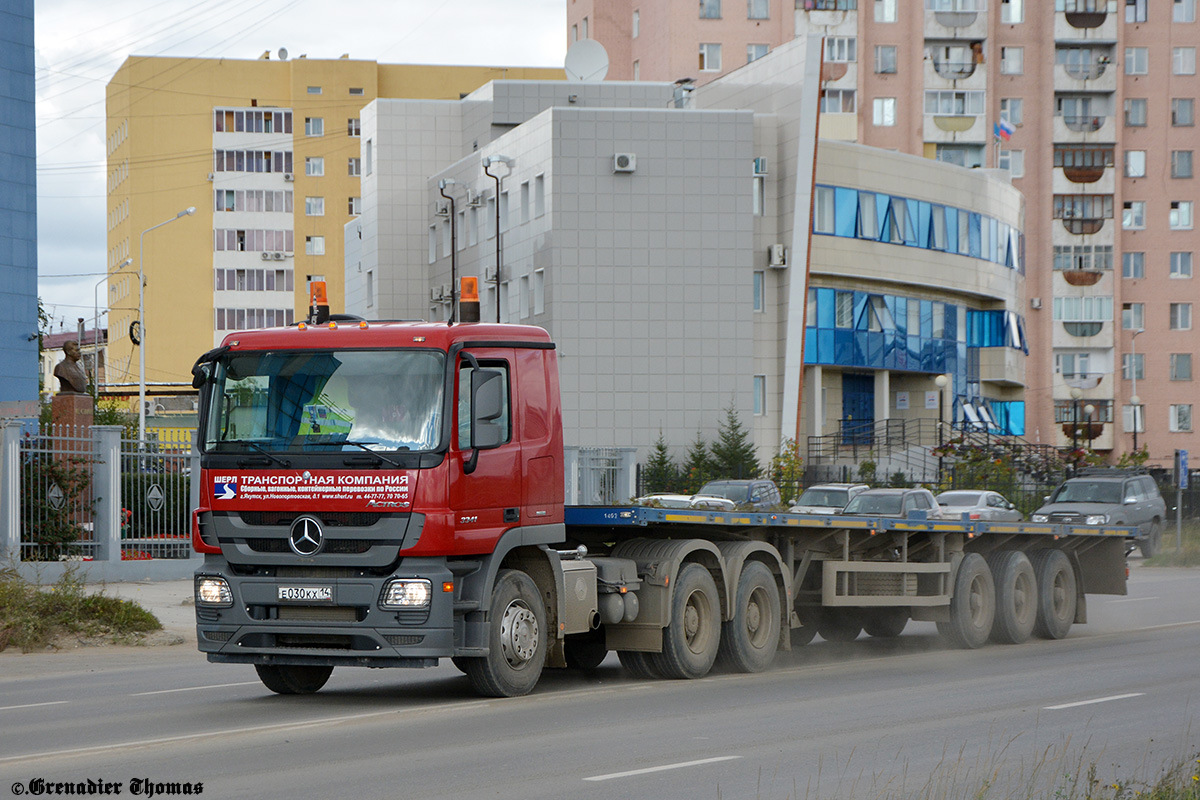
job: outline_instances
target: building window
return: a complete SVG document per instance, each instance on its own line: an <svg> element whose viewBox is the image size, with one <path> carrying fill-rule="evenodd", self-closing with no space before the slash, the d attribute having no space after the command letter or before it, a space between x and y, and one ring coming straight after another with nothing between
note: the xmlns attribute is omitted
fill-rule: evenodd
<svg viewBox="0 0 1200 800"><path fill-rule="evenodd" d="M1023 23L1024 13L1024 0L1001 0L1001 22L1007 24Z"/></svg>
<svg viewBox="0 0 1200 800"><path fill-rule="evenodd" d="M1125 380L1132 380L1135 375L1138 380L1145 380L1144 361L1144 354L1123 354L1122 359L1122 378Z"/></svg>
<svg viewBox="0 0 1200 800"><path fill-rule="evenodd" d="M875 0L874 5L874 20L877 22L889 23L897 21L897 0Z"/></svg>
<svg viewBox="0 0 1200 800"><path fill-rule="evenodd" d="M1139 433L1144 432L1144 416L1141 406L1127 405L1123 405L1123 430L1127 433L1131 432L1136 428Z"/></svg>
<svg viewBox="0 0 1200 800"><path fill-rule="evenodd" d="M1128 201L1123 203L1123 208L1122 227L1128 230L1143 229L1145 226L1145 201Z"/></svg>
<svg viewBox="0 0 1200 800"><path fill-rule="evenodd" d="M325 255L324 236L307 236L305 240L305 255Z"/></svg>
<svg viewBox="0 0 1200 800"><path fill-rule="evenodd" d="M373 143L371 139L367 139L365 145L365 175L371 175L373 170Z"/></svg>
<svg viewBox="0 0 1200 800"><path fill-rule="evenodd" d="M1125 75L1144 75L1148 73L1148 48L1144 47L1125 47Z"/></svg>
<svg viewBox="0 0 1200 800"><path fill-rule="evenodd" d="M1171 303L1169 306L1169 328L1172 330L1191 330L1191 319L1192 303Z"/></svg>
<svg viewBox="0 0 1200 800"><path fill-rule="evenodd" d="M632 13L632 23L631 28L632 34L632 38L638 38L640 34L640 10L635 9Z"/></svg>
<svg viewBox="0 0 1200 800"><path fill-rule="evenodd" d="M1002 98L1000 101L1000 117L1015 126L1021 126L1023 123L1023 99L1017 98Z"/></svg>
<svg viewBox="0 0 1200 800"><path fill-rule="evenodd" d="M761 416L766 414L766 375L754 375L753 380L754 406L753 412L755 416Z"/></svg>
<svg viewBox="0 0 1200 800"><path fill-rule="evenodd" d="M699 69L702 71L721 71L721 45L717 43L702 43L699 47Z"/></svg>
<svg viewBox="0 0 1200 800"><path fill-rule="evenodd" d="M1055 354L1055 371L1065 379L1086 378L1089 373L1089 354L1085 352L1074 353L1070 352L1064 352Z"/></svg>
<svg viewBox="0 0 1200 800"><path fill-rule="evenodd" d="M1014 75L1023 73L1023 47L1001 47L1001 66L1000 70L1002 74L1007 74Z"/></svg>
<svg viewBox="0 0 1200 800"><path fill-rule="evenodd" d="M1147 122L1147 100L1144 98L1127 98L1124 102L1124 118L1125 126L1130 127L1137 127L1146 126Z"/></svg>
<svg viewBox="0 0 1200 800"><path fill-rule="evenodd" d="M984 113L985 91L957 91L949 90L941 91L931 90L924 93L924 114L939 115L978 115Z"/></svg>
<svg viewBox="0 0 1200 800"><path fill-rule="evenodd" d="M1193 151L1189 150L1179 150L1171 152L1171 178L1193 178Z"/></svg>
<svg viewBox="0 0 1200 800"><path fill-rule="evenodd" d="M848 329L853 327L853 307L854 293L849 291L835 291L835 327L838 328Z"/></svg>
<svg viewBox="0 0 1200 800"><path fill-rule="evenodd" d="M1196 75L1196 51L1195 47L1178 47L1173 49L1172 54L1172 61L1173 73L1176 75Z"/></svg>
<svg viewBox="0 0 1200 800"><path fill-rule="evenodd" d="M1192 431L1192 404L1172 404L1169 408L1169 432L1188 432Z"/></svg>
<svg viewBox="0 0 1200 800"><path fill-rule="evenodd" d="M306 197L305 202L305 210L306 216L324 216L324 197Z"/></svg>
<svg viewBox="0 0 1200 800"><path fill-rule="evenodd" d="M364 89L361 87L350 87L348 91L350 96L364 96Z"/></svg>
<svg viewBox="0 0 1200 800"><path fill-rule="evenodd" d="M534 272L532 278L532 308L535 315L544 313L545 309L545 269L539 269Z"/></svg>
<svg viewBox="0 0 1200 800"><path fill-rule="evenodd" d="M1024 150L1000 150L999 154L998 167L1009 171L1012 178L1020 178L1024 176Z"/></svg>
<svg viewBox="0 0 1200 800"><path fill-rule="evenodd" d="M1144 303L1125 303L1122 307L1122 328L1126 330L1140 330L1144 329Z"/></svg>
<svg viewBox="0 0 1200 800"><path fill-rule="evenodd" d="M1122 277L1128 279L1141 279L1145 277L1144 264L1145 256L1145 252L1124 252L1122 258Z"/></svg>
<svg viewBox="0 0 1200 800"><path fill-rule="evenodd" d="M546 212L545 178L544 174L538 174L534 180L534 217L542 217Z"/></svg>
<svg viewBox="0 0 1200 800"><path fill-rule="evenodd" d="M348 118L347 123L347 135L351 137L361 137L361 122L359 118Z"/></svg>
<svg viewBox="0 0 1200 800"><path fill-rule="evenodd" d="M895 126L896 122L896 98L892 97L876 98L873 101L873 124L876 126Z"/></svg>
<svg viewBox="0 0 1200 800"><path fill-rule="evenodd" d="M1170 355L1170 380L1175 381L1192 381L1192 353L1175 353Z"/></svg>
<svg viewBox="0 0 1200 800"><path fill-rule="evenodd" d="M571 27L571 38L572 42L578 41L579 37L578 32L578 25L574 23Z"/></svg>
<svg viewBox="0 0 1200 800"><path fill-rule="evenodd" d="M875 48L875 72L878 74L895 74L897 71L897 46L893 45L877 45Z"/></svg>
<svg viewBox="0 0 1200 800"><path fill-rule="evenodd" d="M316 137L323 136L323 118L319 117L305 117L305 136Z"/></svg>
<svg viewBox="0 0 1200 800"><path fill-rule="evenodd" d="M1190 98L1173 98L1171 102L1171 125L1179 127L1190 126L1194 125L1194 99Z"/></svg>
<svg viewBox="0 0 1200 800"><path fill-rule="evenodd" d="M633 81L640 81L640 60L635 60L633 63Z"/></svg>
<svg viewBox="0 0 1200 800"><path fill-rule="evenodd" d="M1171 252L1169 258L1169 276L1172 278L1185 279L1189 279L1193 277L1192 258L1193 255L1191 251L1184 251L1182 252Z"/></svg>
<svg viewBox="0 0 1200 800"><path fill-rule="evenodd" d="M1193 226L1193 201L1173 201L1170 205L1169 225L1171 229L1178 230L1191 229Z"/></svg>
<svg viewBox="0 0 1200 800"><path fill-rule="evenodd" d="M318 86L307 86L307 93L310 95L322 95L322 87Z"/></svg>
<svg viewBox="0 0 1200 800"><path fill-rule="evenodd" d="M586 16L581 19L580 28L581 38L585 39L589 39L589 20Z"/></svg>
<svg viewBox="0 0 1200 800"><path fill-rule="evenodd" d="M1146 152L1141 150L1126 150L1125 157L1124 173L1125 177L1145 177L1146 173Z"/></svg>
<svg viewBox="0 0 1200 800"><path fill-rule="evenodd" d="M1055 245L1053 251L1053 270L1100 270L1111 271L1113 267L1113 245L1067 245L1063 246Z"/></svg>
<svg viewBox="0 0 1200 800"><path fill-rule="evenodd" d="M769 51L769 45L765 44L747 44L747 63L750 63L766 55Z"/></svg>
<svg viewBox="0 0 1200 800"><path fill-rule="evenodd" d="M753 274L753 311L762 313L765 309L764 285L765 279L765 272L761 270L756 270Z"/></svg>
<svg viewBox="0 0 1200 800"><path fill-rule="evenodd" d="M748 0L748 19L769 19L769 0Z"/></svg>
<svg viewBox="0 0 1200 800"><path fill-rule="evenodd" d="M825 61L839 63L855 63L857 54L856 37L826 37L825 42Z"/></svg>
<svg viewBox="0 0 1200 800"><path fill-rule="evenodd" d="M436 225L430 225L428 229L428 237L427 241L428 251L428 263L435 263L437 259L437 244L438 238Z"/></svg>
<svg viewBox="0 0 1200 800"><path fill-rule="evenodd" d="M834 201L835 193L833 188L818 186L815 190L815 201L813 233L834 234Z"/></svg>
<svg viewBox="0 0 1200 800"><path fill-rule="evenodd" d="M362 214L362 202L361 197L348 197L348 211L351 216L357 216Z"/></svg>
<svg viewBox="0 0 1200 800"><path fill-rule="evenodd" d="M762 175L755 175L753 178L752 195L752 212L754 216L765 216L765 211L766 197L765 186L766 176Z"/></svg>
<svg viewBox="0 0 1200 800"><path fill-rule="evenodd" d="M721 18L721 4L720 0L700 0L700 18L705 19L717 19Z"/></svg>
<svg viewBox="0 0 1200 800"><path fill-rule="evenodd" d="M820 112L825 113L854 113L856 109L856 94L854 89L827 89L821 96Z"/></svg>
<svg viewBox="0 0 1200 800"><path fill-rule="evenodd" d="M1195 21L1195 0L1174 0L1173 9L1173 22L1188 23Z"/></svg>
<svg viewBox="0 0 1200 800"><path fill-rule="evenodd" d="M1053 317L1054 321L1071 322L1103 322L1112 320L1112 296L1062 296L1053 298Z"/></svg>
<svg viewBox="0 0 1200 800"><path fill-rule="evenodd" d="M323 157L306 157L305 162L305 172L306 176L324 176L324 161Z"/></svg>
<svg viewBox="0 0 1200 800"><path fill-rule="evenodd" d="M1125 0L1125 21L1128 23L1139 23L1147 21L1147 8L1148 0Z"/></svg>
<svg viewBox="0 0 1200 800"><path fill-rule="evenodd" d="M348 175L352 177L361 176L362 173L361 168L361 158L348 158Z"/></svg>

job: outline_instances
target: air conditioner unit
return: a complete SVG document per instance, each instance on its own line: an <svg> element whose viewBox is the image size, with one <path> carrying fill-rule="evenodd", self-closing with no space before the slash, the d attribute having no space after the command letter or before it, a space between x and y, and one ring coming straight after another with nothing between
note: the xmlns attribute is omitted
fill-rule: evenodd
<svg viewBox="0 0 1200 800"><path fill-rule="evenodd" d="M482 206L484 202L484 197L483 193L472 193L468 189L467 206L473 208L477 208Z"/></svg>
<svg viewBox="0 0 1200 800"><path fill-rule="evenodd" d="M636 155L631 153L618 153L613 155L613 164L612 169L614 173L633 173L636 169Z"/></svg>
<svg viewBox="0 0 1200 800"><path fill-rule="evenodd" d="M437 301L442 299L441 287L431 287L430 292L430 297L432 301Z"/></svg>
<svg viewBox="0 0 1200 800"><path fill-rule="evenodd" d="M787 266L786 253L786 247L782 244L773 244L768 247L769 266L775 268L783 268Z"/></svg>
<svg viewBox="0 0 1200 800"><path fill-rule="evenodd" d="M1031 308L1036 309L1042 309L1042 299L1039 297L1032 297L1030 301Z"/></svg>
<svg viewBox="0 0 1200 800"><path fill-rule="evenodd" d="M450 284L444 284L441 288L441 296L443 300L449 301L453 300L452 288Z"/></svg>
<svg viewBox="0 0 1200 800"><path fill-rule="evenodd" d="M150 417L155 416L158 408L157 402L151 399L143 401L145 412L145 416Z"/></svg>
<svg viewBox="0 0 1200 800"><path fill-rule="evenodd" d="M294 174L289 172L283 174L283 179L286 181L294 181Z"/></svg>
<svg viewBox="0 0 1200 800"><path fill-rule="evenodd" d="M484 271L484 282L495 282L497 278L497 271L495 267L486 267Z"/></svg>
<svg viewBox="0 0 1200 800"><path fill-rule="evenodd" d="M754 175L758 176L768 174L768 166L767 168L768 161L766 157L759 157L754 159Z"/></svg>
<svg viewBox="0 0 1200 800"><path fill-rule="evenodd" d="M283 261L285 258L285 253L276 251L272 253L272 258L276 261Z"/></svg>
<svg viewBox="0 0 1200 800"><path fill-rule="evenodd" d="M266 251L261 252L261 259L266 261L271 259L271 253Z"/></svg>

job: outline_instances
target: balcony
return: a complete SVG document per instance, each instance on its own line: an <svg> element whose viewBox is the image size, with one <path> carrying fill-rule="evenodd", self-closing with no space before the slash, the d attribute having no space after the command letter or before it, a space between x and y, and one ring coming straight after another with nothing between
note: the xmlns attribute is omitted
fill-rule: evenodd
<svg viewBox="0 0 1200 800"><path fill-rule="evenodd" d="M983 41L987 36L987 28L988 16L982 0L977 3L967 4L961 3L956 6L963 10L925 12L925 39L966 39ZM920 0L911 0L915 4Z"/></svg>
<svg viewBox="0 0 1200 800"><path fill-rule="evenodd" d="M987 134L981 121L982 115L925 115L924 138L926 142L937 143L979 144L987 142Z"/></svg>
<svg viewBox="0 0 1200 800"><path fill-rule="evenodd" d="M1094 12L1056 12L1054 26L1055 41L1063 42L1117 42L1118 14L1101 10ZM1097 5L1102 9L1106 9L1106 4L1101 0Z"/></svg>
<svg viewBox="0 0 1200 800"><path fill-rule="evenodd" d="M1103 228L1106 222L1105 218L1099 217L1065 217L1062 219L1063 227L1070 233L1076 235L1090 235L1100 232Z"/></svg>
<svg viewBox="0 0 1200 800"><path fill-rule="evenodd" d="M1055 66L1055 76L1054 85L1056 90L1064 91L1116 92L1118 80L1117 75L1118 71L1110 62L1100 60L1087 64L1059 64Z"/></svg>
<svg viewBox="0 0 1200 800"><path fill-rule="evenodd" d="M1004 386L1021 387L1025 386L1025 368L1026 356L1022 351L1009 347L990 347L979 349L979 373L981 381Z"/></svg>
<svg viewBox="0 0 1200 800"><path fill-rule="evenodd" d="M1117 177L1116 168L1099 166L1068 166L1054 169L1052 181L1054 194L1078 194L1085 186L1088 193L1107 194L1114 194Z"/></svg>
<svg viewBox="0 0 1200 800"><path fill-rule="evenodd" d="M924 66L924 85L926 89L986 90L987 71L973 61L951 61L926 58Z"/></svg>
<svg viewBox="0 0 1200 800"><path fill-rule="evenodd" d="M1106 143L1115 141L1116 122L1112 116L1104 114L1090 114L1088 115L1056 115L1053 122L1054 128L1054 142L1059 143Z"/></svg>

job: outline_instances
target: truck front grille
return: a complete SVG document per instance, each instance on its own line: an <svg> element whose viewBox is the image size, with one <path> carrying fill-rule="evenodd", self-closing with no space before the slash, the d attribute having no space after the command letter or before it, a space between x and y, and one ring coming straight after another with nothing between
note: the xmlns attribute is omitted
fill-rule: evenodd
<svg viewBox="0 0 1200 800"><path fill-rule="evenodd" d="M332 527L371 527L378 523L383 514L371 512L323 512L315 515L326 525ZM242 522L249 526L289 526L302 513L297 511L242 511L239 515Z"/></svg>
<svg viewBox="0 0 1200 800"><path fill-rule="evenodd" d="M321 553L358 555L368 552L375 543L370 540L358 539L325 539ZM259 553L284 553L291 552L287 538L276 538L256 537L245 539L247 546L253 551Z"/></svg>

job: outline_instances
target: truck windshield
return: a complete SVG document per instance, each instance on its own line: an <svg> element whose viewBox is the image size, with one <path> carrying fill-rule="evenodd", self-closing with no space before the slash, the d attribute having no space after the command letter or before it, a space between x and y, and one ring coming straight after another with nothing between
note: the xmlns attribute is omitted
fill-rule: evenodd
<svg viewBox="0 0 1200 800"><path fill-rule="evenodd" d="M427 451L439 446L444 378L444 354L436 351L414 350L337 351L278 351L229 353L216 364L204 439L207 450L231 451L313 452L369 449L384 451Z"/></svg>

